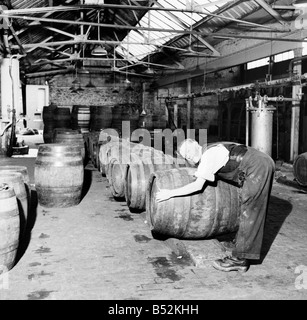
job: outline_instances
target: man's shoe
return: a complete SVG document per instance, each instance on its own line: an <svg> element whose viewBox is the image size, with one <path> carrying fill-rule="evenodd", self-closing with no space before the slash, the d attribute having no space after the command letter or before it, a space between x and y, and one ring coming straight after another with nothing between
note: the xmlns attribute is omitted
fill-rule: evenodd
<svg viewBox="0 0 307 320"><path fill-rule="evenodd" d="M248 270L249 266L249 264L247 260L246 259L242 259L230 256L231 257L226 257L222 259L219 259L215 261L214 260L213 267L218 270L227 272L232 271L238 271L245 272Z"/></svg>

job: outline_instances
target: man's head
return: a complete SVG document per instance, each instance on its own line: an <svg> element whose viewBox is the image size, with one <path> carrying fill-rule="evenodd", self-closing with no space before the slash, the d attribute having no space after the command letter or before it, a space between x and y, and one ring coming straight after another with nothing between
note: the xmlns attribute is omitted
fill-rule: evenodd
<svg viewBox="0 0 307 320"><path fill-rule="evenodd" d="M198 143L196 140L188 138L189 139L184 140L178 148L180 155L188 161L194 164L198 163L200 161L202 154L202 148Z"/></svg>

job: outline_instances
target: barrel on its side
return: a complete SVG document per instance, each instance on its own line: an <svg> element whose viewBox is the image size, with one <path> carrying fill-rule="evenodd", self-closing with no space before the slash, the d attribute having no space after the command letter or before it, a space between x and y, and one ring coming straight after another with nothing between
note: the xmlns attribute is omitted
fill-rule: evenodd
<svg viewBox="0 0 307 320"><path fill-rule="evenodd" d="M155 148L143 147L139 148L137 144L133 143L126 142L120 146L120 148L116 145L110 148L107 155L108 159L110 159L107 167L107 171L106 175L108 179L112 193L115 198L125 198L125 194L126 176L127 167L132 163L138 164L140 160L144 162L144 164L148 163L150 168L150 164L152 164L152 159L155 158L156 164L163 164L164 153L154 149Z"/></svg>
<svg viewBox="0 0 307 320"><path fill-rule="evenodd" d="M178 167L174 158L164 155L165 154L156 155L149 153L142 158L136 155L131 154L132 158L131 163L126 166L125 177L124 176L125 184L124 189L125 193L125 197L127 204L130 209L137 210L145 210L146 206L146 188L151 174L156 171L163 170L167 170Z"/></svg>
<svg viewBox="0 0 307 320"><path fill-rule="evenodd" d="M29 205L29 201L27 189L22 175L20 172L8 171L2 171L0 175L0 184L7 184L9 187L13 188L15 195L17 199L20 222L20 230L22 234L24 234L28 217Z"/></svg>
<svg viewBox="0 0 307 320"><path fill-rule="evenodd" d="M81 154L80 147L76 145L56 144L43 144L39 146L34 169L34 178L39 204L45 207L71 207L79 204L81 200L84 177L84 171L83 160Z"/></svg>
<svg viewBox="0 0 307 320"><path fill-rule="evenodd" d="M187 196L175 197L165 201L159 202L156 201L156 194L159 189L173 189L181 187L195 180L194 174L196 170L195 168L178 168L165 171L156 171L150 176L146 192L146 210L147 220L153 232L171 237L186 239L203 239L222 234L237 231L240 208L239 203L239 188L220 180L213 184L207 184L203 192Z"/></svg>
<svg viewBox="0 0 307 320"><path fill-rule="evenodd" d="M122 144L118 147L117 145L111 146L107 154L107 165L106 176L110 185L110 189L114 197L114 198L118 199L122 198L123 200L125 196L125 172L127 164L129 164L131 160L131 149L129 145Z"/></svg>
<svg viewBox="0 0 307 320"><path fill-rule="evenodd" d="M303 186L307 186L307 152L306 152L297 156L294 161L293 165L294 175L298 183Z"/></svg>
<svg viewBox="0 0 307 320"><path fill-rule="evenodd" d="M126 140L121 139L117 137L116 137L111 136L109 140L99 140L99 156L98 154L99 167L101 174L105 176L107 175L108 167L109 164L112 157L116 157L121 147L121 145L131 145L129 144L131 143Z"/></svg>
<svg viewBox="0 0 307 320"><path fill-rule="evenodd" d="M15 263L17 251L19 245L20 227L20 221L17 201L14 189L10 187L6 184L0 184L0 274L8 270L12 269Z"/></svg>

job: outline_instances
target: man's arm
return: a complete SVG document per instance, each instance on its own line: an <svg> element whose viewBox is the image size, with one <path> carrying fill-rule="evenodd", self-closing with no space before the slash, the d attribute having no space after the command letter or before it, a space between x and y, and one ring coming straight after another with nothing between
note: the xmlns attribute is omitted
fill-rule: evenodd
<svg viewBox="0 0 307 320"><path fill-rule="evenodd" d="M186 195L189 195L195 192L200 191L201 191L206 181L205 179L201 178L197 178L195 181L188 184L182 187L175 189L162 189L157 192L156 197L156 201L159 202L167 200L174 197Z"/></svg>
<svg viewBox="0 0 307 320"><path fill-rule="evenodd" d="M179 188L170 190L168 189L162 189L156 193L156 200L159 202L170 199L170 198L179 196L188 195L198 191L201 191L206 181L214 181L216 172L225 165L229 158L229 151L222 145L218 145L205 151L201 158L200 163L195 173L197 180L189 184Z"/></svg>

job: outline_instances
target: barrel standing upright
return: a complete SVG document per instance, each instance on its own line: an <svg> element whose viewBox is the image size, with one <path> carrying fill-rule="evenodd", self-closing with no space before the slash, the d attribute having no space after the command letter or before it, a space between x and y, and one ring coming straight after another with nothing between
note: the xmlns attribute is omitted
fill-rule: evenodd
<svg viewBox="0 0 307 320"><path fill-rule="evenodd" d="M37 157L35 161L34 178L39 204L45 207L71 207L79 204L81 200L84 177L84 170L83 161L80 148L78 145L61 144L43 144L39 146Z"/></svg>

